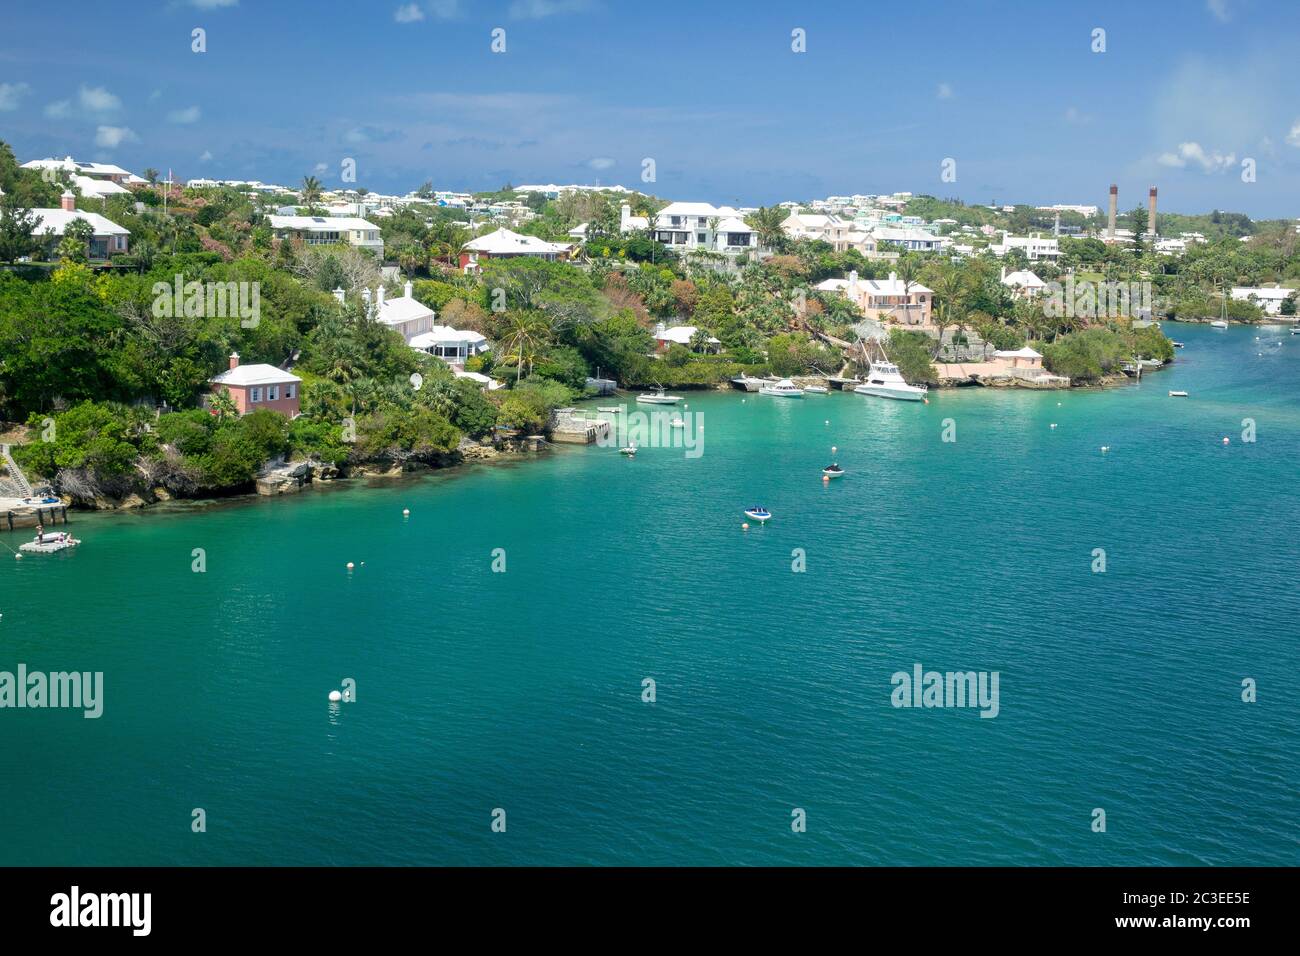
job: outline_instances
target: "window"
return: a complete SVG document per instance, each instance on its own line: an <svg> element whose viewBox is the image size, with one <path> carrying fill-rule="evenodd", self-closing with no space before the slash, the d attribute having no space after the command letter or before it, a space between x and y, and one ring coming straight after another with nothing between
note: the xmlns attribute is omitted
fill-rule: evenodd
<svg viewBox="0 0 1300 956"><path fill-rule="evenodd" d="M267 386L267 401L276 401L279 397L279 386L277 385Z"/></svg>
<svg viewBox="0 0 1300 956"><path fill-rule="evenodd" d="M249 390L249 399L250 403L256 403L261 402L262 390L260 387L254 387Z"/></svg>
<svg viewBox="0 0 1300 956"><path fill-rule="evenodd" d="M294 393L295 385L291 383L285 385L284 398L286 399L290 399L294 398Z"/></svg>
<svg viewBox="0 0 1300 956"><path fill-rule="evenodd" d="M702 232L697 234L697 244L707 244L707 234Z"/></svg>

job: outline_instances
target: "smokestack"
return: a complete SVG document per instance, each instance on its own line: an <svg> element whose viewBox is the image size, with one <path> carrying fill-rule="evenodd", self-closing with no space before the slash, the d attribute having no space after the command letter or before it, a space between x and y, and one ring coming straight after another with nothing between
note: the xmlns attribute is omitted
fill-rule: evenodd
<svg viewBox="0 0 1300 956"><path fill-rule="evenodd" d="M1149 191L1149 205L1148 226L1147 231L1150 236L1154 237L1156 233L1157 188L1153 186Z"/></svg>
<svg viewBox="0 0 1300 956"><path fill-rule="evenodd" d="M1108 240L1114 242L1116 230L1117 207L1118 197L1118 189L1116 184L1111 184L1109 192Z"/></svg>

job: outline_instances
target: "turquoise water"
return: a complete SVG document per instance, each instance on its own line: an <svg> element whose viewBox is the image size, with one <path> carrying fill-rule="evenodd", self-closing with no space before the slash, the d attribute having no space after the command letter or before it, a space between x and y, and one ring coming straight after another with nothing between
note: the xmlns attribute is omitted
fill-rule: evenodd
<svg viewBox="0 0 1300 956"><path fill-rule="evenodd" d="M979 390L936 393L927 407L834 393L797 402L731 393L688 394L706 429L702 456L649 448L628 462L611 449L562 447L534 462L464 468L435 477L206 507L75 519L86 544L74 552L0 563L0 669L104 671L104 716L88 721L77 711L0 709L0 864L1296 864L1300 772L1296 461L1300 461L1300 339L1265 330L1169 326L1186 345L1175 368L1148 376L1139 387L1041 394ZM892 673L924 668L1000 672L999 711L892 708ZM769 526L742 531L742 507L759 502L776 513ZM346 677L356 680L357 702L331 706L325 696ZM823 485L832 445L848 476ZM1240 701L1245 677L1258 681L1258 703ZM1093 548L1106 549L1107 573L1091 574ZM194 807L207 811L207 833L190 832ZM1258 442L1240 440L1244 417L1256 419ZM794 807L807 811L807 833L791 832ZM1106 833L1091 832L1093 808L1106 810ZM494 548L505 548L507 572L491 572ZM656 680L656 702L641 701L643 677ZM193 548L206 550L206 573L192 572ZM507 811L505 834L489 827L496 807ZM794 548L806 551L806 572L791 572ZM956 442L941 442L945 418L956 422Z"/></svg>

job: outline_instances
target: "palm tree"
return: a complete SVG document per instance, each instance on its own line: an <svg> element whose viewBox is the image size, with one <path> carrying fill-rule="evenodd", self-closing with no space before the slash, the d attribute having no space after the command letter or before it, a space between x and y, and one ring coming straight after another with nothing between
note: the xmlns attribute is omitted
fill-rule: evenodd
<svg viewBox="0 0 1300 956"><path fill-rule="evenodd" d="M761 207L747 218L747 223L753 228L760 245L775 251L783 249L787 243L787 237L781 226L788 212L780 206L775 207Z"/></svg>
<svg viewBox="0 0 1300 956"><path fill-rule="evenodd" d="M954 265L948 263L939 267L932 279L936 300L935 323L938 329L938 350L941 351L943 346L943 333L946 327L952 324L963 326L966 312L965 297L967 290L966 276ZM904 261L899 261L900 270Z"/></svg>
<svg viewBox="0 0 1300 956"><path fill-rule="evenodd" d="M300 192L300 196L304 204L310 209L320 199L322 191L320 182L315 176L304 176L302 186Z"/></svg>
<svg viewBox="0 0 1300 956"><path fill-rule="evenodd" d="M550 329L549 325L539 313L529 310L523 310L511 315L507 331L502 340L503 353L517 355L516 383L521 379L523 365L527 362L531 374L532 368L549 337Z"/></svg>

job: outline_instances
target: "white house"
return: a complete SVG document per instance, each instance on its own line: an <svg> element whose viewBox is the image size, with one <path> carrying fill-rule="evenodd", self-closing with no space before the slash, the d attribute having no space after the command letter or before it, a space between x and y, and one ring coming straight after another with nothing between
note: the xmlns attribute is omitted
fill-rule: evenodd
<svg viewBox="0 0 1300 956"><path fill-rule="evenodd" d="M873 229L871 233L878 245L889 245L910 251L939 251L947 244L948 240L920 229L909 227L893 227L881 226Z"/></svg>
<svg viewBox="0 0 1300 956"><path fill-rule="evenodd" d="M1230 292L1231 298L1238 301L1252 301L1268 315L1275 316L1280 314L1283 301L1296 294L1296 290L1287 288L1269 287L1233 287Z"/></svg>
<svg viewBox="0 0 1300 956"><path fill-rule="evenodd" d="M1020 349L1005 351L1001 350L993 352L995 359L1013 368L1042 369L1042 355L1033 349L1026 346Z"/></svg>
<svg viewBox="0 0 1300 956"><path fill-rule="evenodd" d="M52 158L30 161L22 164L22 168L37 170L52 170L58 173L65 173L73 177L79 176L116 183L123 186L135 183L144 183L143 179L118 166L112 164L76 162L70 155L61 160Z"/></svg>
<svg viewBox="0 0 1300 956"><path fill-rule="evenodd" d="M364 219L340 216L325 216L272 215L267 218L272 229L280 239L300 238L308 245L346 243L356 247L371 250L382 257L384 246L379 227Z"/></svg>
<svg viewBox="0 0 1300 956"><path fill-rule="evenodd" d="M623 203L620 209L620 233L625 233L645 230L649 228L649 222L648 217L640 216L633 216L631 213L631 208L629 204Z"/></svg>
<svg viewBox="0 0 1300 956"><path fill-rule="evenodd" d="M477 332L457 330L446 326L434 325L429 331L415 336L407 343L413 348L440 358L455 369L462 368L469 357L488 351L490 347L486 338Z"/></svg>
<svg viewBox="0 0 1300 956"><path fill-rule="evenodd" d="M416 337L433 329L435 325L435 312L412 296L412 285L409 281L405 283L403 296L386 300L384 287L380 285L376 294L374 315L376 321L401 333L408 344ZM364 298L369 302L369 289L363 292ZM339 298L342 290L335 290L335 296Z"/></svg>
<svg viewBox="0 0 1300 956"><path fill-rule="evenodd" d="M991 244L989 250L1000 258L1015 249L1022 250L1030 261L1058 259L1060 255L1059 242L1056 238L1044 238L1036 234L1026 237L1016 237L1003 230L1001 243Z"/></svg>
<svg viewBox="0 0 1300 956"><path fill-rule="evenodd" d="M819 291L839 293L854 304L865 317L881 321L892 321L913 326L930 326L934 291L916 282L908 283L898 278L896 273L891 273L885 280L861 280L856 271L852 271L847 279L827 279L815 286Z"/></svg>
<svg viewBox="0 0 1300 956"><path fill-rule="evenodd" d="M826 242L832 245L834 251L841 252L849 248L849 235L855 232L852 223L832 214L808 213L793 212L782 223L782 229L790 238Z"/></svg>
<svg viewBox="0 0 1300 956"><path fill-rule="evenodd" d="M69 190L62 194L60 208L35 208L31 210L35 218L34 237L41 238L48 234L52 239L62 239L66 228L72 221L79 219L88 222L94 232L88 246L88 257L92 259L105 260L128 251L129 230L96 213L76 210L76 196Z"/></svg>
<svg viewBox="0 0 1300 956"><path fill-rule="evenodd" d="M672 202L655 216L655 240L682 251L706 251L736 254L757 250L757 243L753 231L744 221L740 211L728 206L716 207L709 203L695 202Z"/></svg>
<svg viewBox="0 0 1300 956"><path fill-rule="evenodd" d="M1011 289L1017 294L1023 297L1029 297L1043 293L1046 288L1046 283L1030 270L1018 270L1008 273L1005 267L1001 271L1000 284Z"/></svg>
<svg viewBox="0 0 1300 956"><path fill-rule="evenodd" d="M690 348L699 329L695 326L675 326L670 328L661 322L657 326L654 332L657 353L664 353L673 345L681 345ZM720 351L722 343L716 337L706 336L702 350L707 353L716 353Z"/></svg>
<svg viewBox="0 0 1300 956"><path fill-rule="evenodd" d="M535 236L519 234L503 227L491 233L472 240L464 246L460 256L460 265L463 271L469 272L478 267L480 262L487 259L532 256L552 260L565 258L572 248L569 244L552 243Z"/></svg>

